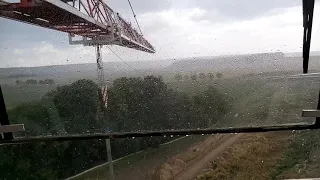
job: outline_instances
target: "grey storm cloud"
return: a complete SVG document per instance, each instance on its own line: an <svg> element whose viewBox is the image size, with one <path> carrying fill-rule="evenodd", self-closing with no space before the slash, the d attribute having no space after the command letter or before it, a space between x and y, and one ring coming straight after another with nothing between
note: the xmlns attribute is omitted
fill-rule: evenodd
<svg viewBox="0 0 320 180"><path fill-rule="evenodd" d="M302 35L302 15L301 0L171 0L130 0L136 14L143 33L150 43L156 47L157 53L151 55L129 49L112 46L115 50L125 61L138 60L148 60L202 56L212 56L230 54L268 52L272 52L280 50L284 52L296 52L301 51ZM67 34L60 32L33 26L0 18L1 35L0 52L5 58L0 59L2 67L11 66L31 66L91 62L94 56L94 52L90 47L76 46L69 46ZM109 6L114 10L122 14L125 19L132 23L133 28L137 28L129 5L127 0L106 0ZM320 1L316 1L313 35L313 39L319 39L320 35L319 10ZM105 50L104 57L110 61L117 61L117 58ZM312 41L312 49L319 51L320 46L318 41Z"/></svg>
<svg viewBox="0 0 320 180"><path fill-rule="evenodd" d="M172 7L172 2L169 0L130 0L136 14L140 14L150 12L155 12L164 10ZM130 14L131 12L130 6L129 5L128 0L111 0L107 1L108 5L115 10L121 13Z"/></svg>
<svg viewBox="0 0 320 180"><path fill-rule="evenodd" d="M217 10L222 14L228 17L230 17L234 19L250 19L250 18L259 16L263 15L273 9L284 8L296 6L301 6L301 0L267 0L269 1L263 0L243 0L239 1L235 0L202 0L198 1L194 0L190 5L192 7L199 7L200 9L204 9L208 11Z"/></svg>
<svg viewBox="0 0 320 180"><path fill-rule="evenodd" d="M261 16L270 11L274 9L291 7L296 6L301 6L301 0L237 0L171 0L173 1L167 0L130 0L133 6L136 14L141 14L149 12L154 12L161 11L172 8L174 9L177 8L199 8L207 11L206 16L202 17L208 20L212 19L216 21L216 18L212 18L209 16L215 16L218 12L221 16L225 16L229 18L236 19L252 19L250 18ZM127 0L108 0L109 5L118 11L125 14L130 14L131 12L129 5Z"/></svg>

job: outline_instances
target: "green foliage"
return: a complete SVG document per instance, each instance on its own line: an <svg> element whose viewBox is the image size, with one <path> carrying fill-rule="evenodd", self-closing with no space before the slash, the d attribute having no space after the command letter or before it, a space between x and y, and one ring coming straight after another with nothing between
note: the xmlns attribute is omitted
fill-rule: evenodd
<svg viewBox="0 0 320 180"><path fill-rule="evenodd" d="M21 80L17 80L15 81L16 85L21 85L23 82Z"/></svg>
<svg viewBox="0 0 320 180"><path fill-rule="evenodd" d="M291 140L289 148L285 151L284 156L284 157L278 164L275 170L270 176L274 179L284 179L281 174L287 171L289 171L295 168L296 167L298 167L298 169L303 169L303 168L308 161L312 161L309 159L314 157L311 156L312 152L317 151L320 147L320 142L318 141L320 137L320 135L319 131L314 130L316 131L308 131L296 132L298 133L294 135L296 136Z"/></svg>
<svg viewBox="0 0 320 180"><path fill-rule="evenodd" d="M210 86L209 87L209 88L202 93L193 97L193 106L192 113L195 117L192 119L196 119L198 124L197 127L202 128L206 128L211 126L216 123L218 118L228 110L228 101L229 101L227 97L220 94L214 87Z"/></svg>
<svg viewBox="0 0 320 180"><path fill-rule="evenodd" d="M216 75L217 78L220 79L224 76L223 75L222 73L218 72Z"/></svg>
<svg viewBox="0 0 320 180"><path fill-rule="evenodd" d="M110 88L109 95L108 119L114 123L118 131L132 131L143 130L147 131L165 129L173 129L190 127L190 123L185 123L186 121L190 122L190 110L191 106L188 97L181 93L172 90L168 90L161 77L148 76L143 79L139 78L120 78L114 82L114 86Z"/></svg>
<svg viewBox="0 0 320 180"><path fill-rule="evenodd" d="M199 78L202 80L206 79L206 75L203 73L199 73Z"/></svg>
<svg viewBox="0 0 320 180"><path fill-rule="evenodd" d="M97 118L97 108L99 104L98 93L98 87L95 83L90 80L79 80L69 85L59 87L55 90L48 93L45 98L46 99L52 100L59 113L60 118L63 119L65 126L67 133L77 134L99 132L103 129L100 129L101 125L103 125Z"/></svg>
<svg viewBox="0 0 320 180"><path fill-rule="evenodd" d="M8 112L10 120L14 123L24 123L27 131L20 135L26 136L49 135L56 135L68 133L76 134L85 133L102 132L103 124L98 121L97 114L98 98L97 89L97 85L93 82L89 80L80 80L68 85L59 87L55 90L48 93L41 101L20 105L16 107ZM81 141L58 143L47 143L22 145L8 146L0 149L0 159L5 159L0 165L0 169L4 169L6 173L0 175L0 179L60 179L74 174L106 160L105 153L105 145L104 141L94 140L89 142Z"/></svg>
<svg viewBox="0 0 320 180"><path fill-rule="evenodd" d="M82 171L97 164L97 162L102 162L106 160L104 145L104 141L93 140L95 141L85 141L44 143L3 146L0 150L0 169L1 167L0 179L24 179L28 180L39 179L61 179Z"/></svg>
<svg viewBox="0 0 320 180"><path fill-rule="evenodd" d="M73 134L93 133L109 131L114 132L145 131L177 129L202 128L211 127L216 121L218 117L226 111L226 103L227 99L212 87L194 97L190 97L183 93L168 89L161 77L149 76L142 78L120 78L114 81L113 85L109 90L107 115L104 119L98 118L101 113L98 85L91 80L79 80L69 85L61 86L47 93L41 101L24 104L18 106L8 112L10 120L14 123L24 123L27 131L19 135L27 136ZM93 166L106 161L105 140L93 140L91 141L77 141L57 143L43 143L23 145L5 146L0 148L0 169L5 173L0 173L0 179L62 179L80 172ZM111 140L113 159L148 148L157 147L162 143L172 140L168 137L146 138Z"/></svg>
<svg viewBox="0 0 320 180"><path fill-rule="evenodd" d="M7 111L22 104L23 103L29 103L33 101L40 101L42 98L47 92L55 89L55 86L45 86L31 85L27 85L24 83L18 86L14 85L2 86L3 94L5 99Z"/></svg>
<svg viewBox="0 0 320 180"><path fill-rule="evenodd" d="M25 83L28 84L34 85L37 84L37 80L32 79L28 79L28 81L27 79Z"/></svg>
<svg viewBox="0 0 320 180"><path fill-rule="evenodd" d="M192 81L196 81L197 79L197 75L196 74L192 74L191 76L190 74L190 78Z"/></svg>
<svg viewBox="0 0 320 180"><path fill-rule="evenodd" d="M30 77L34 77L38 75L35 74L28 74L30 73L25 74L21 73L15 74L16 73L13 74L9 73L11 74L6 77L11 78L17 78Z"/></svg>
<svg viewBox="0 0 320 180"><path fill-rule="evenodd" d="M175 74L175 80L179 81L182 80L182 75L180 74Z"/></svg>
<svg viewBox="0 0 320 180"><path fill-rule="evenodd" d="M43 80L39 80L39 84L42 84L51 85L55 84L55 81L52 79L47 79Z"/></svg>
<svg viewBox="0 0 320 180"><path fill-rule="evenodd" d="M213 80L214 78L214 74L212 73L208 73L207 76L208 79Z"/></svg>
<svg viewBox="0 0 320 180"><path fill-rule="evenodd" d="M33 102L25 104L20 105L16 107L8 112L9 118L10 119L12 123L19 123L26 124L26 131L22 134L20 135L27 136L35 136L41 134L50 134L50 129L53 125L53 123L50 118L48 111L43 102L44 101L39 101L41 102Z"/></svg>

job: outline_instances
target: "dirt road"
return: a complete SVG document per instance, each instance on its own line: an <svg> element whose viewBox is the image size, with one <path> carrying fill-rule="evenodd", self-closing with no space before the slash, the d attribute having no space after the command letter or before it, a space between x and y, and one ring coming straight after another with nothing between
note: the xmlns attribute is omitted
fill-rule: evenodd
<svg viewBox="0 0 320 180"><path fill-rule="evenodd" d="M199 157L185 168L185 169L173 177L173 180L189 180L195 178L199 171L205 167L208 162L221 153L229 147L239 138L244 134L235 134L237 135L228 136L224 141L219 144L213 149Z"/></svg>

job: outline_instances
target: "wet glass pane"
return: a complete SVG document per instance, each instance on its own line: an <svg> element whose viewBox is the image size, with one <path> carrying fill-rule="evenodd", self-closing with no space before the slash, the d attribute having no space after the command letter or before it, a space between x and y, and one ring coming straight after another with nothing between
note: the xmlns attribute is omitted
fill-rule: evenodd
<svg viewBox="0 0 320 180"><path fill-rule="evenodd" d="M160 179L250 179L278 179L301 178L319 177L319 130L305 131L262 133L192 136L115 139L110 142L112 149L111 151L113 162L109 163L105 140L101 140L62 142L15 145L0 145L0 157L1 179L68 179L72 180L103 179L135 179L139 180Z"/></svg>
<svg viewBox="0 0 320 180"><path fill-rule="evenodd" d="M1 83L10 123L25 124L26 132L15 133L16 137L48 136L119 132L133 132L165 130L194 129L280 125L296 123L313 123L315 118L302 118L302 109L316 109L319 85L319 51L316 40L311 44L310 75L300 75L302 70L302 27L301 2L281 2L276 6L263 1L263 7L260 3L248 1L244 3L230 2L193 2L189 4L168 2L152 4L137 2L137 8L146 39L150 40L158 51L153 55L128 48L124 45L120 46L103 46L100 56L92 44L69 45L66 33L25 24L2 18L0 21L3 26L1 48L2 56ZM130 8L120 2L110 1L109 5L120 11L124 19L132 20L128 13ZM317 23L318 3L316 3L313 35L315 40L319 35ZM101 63L96 64L100 57L104 63L104 71L101 67ZM210 19L216 17L230 17L225 19ZM154 24L153 19L159 19L160 23ZM260 12L250 7L262 8ZM27 11L25 16L33 14ZM132 28L138 28L134 22ZM49 4L42 4L44 9ZM80 12L86 14L85 9ZM250 3L248 7L243 4ZM247 10L239 12L243 8ZM159 7L154 9L153 5Z"/></svg>
<svg viewBox="0 0 320 180"><path fill-rule="evenodd" d="M0 0L0 81L10 124L24 124L26 131L14 133L15 138L80 135L91 135L97 133L113 133L195 129L275 126L298 124L314 124L315 117L302 117L302 110L316 109L319 97L320 67L320 3L316 0L314 15L308 75L302 75L302 55L303 21L301 0L286 1L230 1L195 0L183 1L138 1L112 0L104 1L64 0L48 1L28 0ZM134 179L139 180L159 179L164 180L177 179L279 179L320 177L319 130L264 133L169 136L113 139L109 140L101 139L78 141L48 142L10 145L0 145L0 179L66 179L70 180L107 179ZM93 3L105 1L107 5Z"/></svg>
<svg viewBox="0 0 320 180"><path fill-rule="evenodd" d="M97 92L98 86L93 80L78 80L70 84L63 85L49 84L33 84L4 85L3 90L11 123L24 123L27 131L16 134L16 136L58 135L75 134L84 134L108 132L133 132L164 130L213 128L278 125L297 123L314 123L315 118L302 118L302 109L316 109L319 87L319 75L279 75L275 73L262 73L260 74L251 74L234 77L217 79L166 81L160 77L150 76L142 78L138 77L122 78L117 79L109 86L107 108L101 102L100 97Z"/></svg>
<svg viewBox="0 0 320 180"><path fill-rule="evenodd" d="M315 109L317 108L319 88L319 76L314 76L306 77L302 75L284 76L271 75L266 73L267 74L255 75L260 78L250 76L244 77L240 84L233 86L238 83L233 83L230 95L234 101L230 111L225 114L223 120L218 122L222 127L227 126L231 127L252 126L269 126L278 125L301 124L309 124L314 123L315 118L302 118L302 111L306 109ZM246 93L241 95L241 91Z"/></svg>
<svg viewBox="0 0 320 180"><path fill-rule="evenodd" d="M2 171L0 175L0 179L74 179L111 179L112 175L116 179L148 179L152 178L163 164L172 156L176 155L181 151L187 150L193 145L205 139L206 136L183 136L178 137L157 137L139 138L117 139L109 141L103 140L77 141L71 141L48 143L40 143L16 145L4 145L0 147L1 156L0 167ZM113 163L108 163L108 152L112 155ZM106 145L109 142L111 146L111 152L107 150ZM110 171L110 165L114 169ZM194 150L196 155L200 154Z"/></svg>

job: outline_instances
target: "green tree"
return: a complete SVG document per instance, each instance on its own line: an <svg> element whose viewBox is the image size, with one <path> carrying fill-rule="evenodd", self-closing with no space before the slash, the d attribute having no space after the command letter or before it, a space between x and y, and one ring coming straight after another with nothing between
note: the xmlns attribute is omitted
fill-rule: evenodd
<svg viewBox="0 0 320 180"><path fill-rule="evenodd" d="M187 80L189 80L189 76L188 75L184 75L184 79Z"/></svg>
<svg viewBox="0 0 320 180"><path fill-rule="evenodd" d="M83 79L75 82L70 85L60 86L55 90L48 93L46 97L53 101L58 111L60 116L63 120L65 124L66 132L73 134L79 134L97 132L101 132L104 124L105 123L100 121L97 117L97 110L101 100L98 95L98 88L97 84L90 80Z"/></svg>
<svg viewBox="0 0 320 180"><path fill-rule="evenodd" d="M196 81L197 79L197 75L196 74L192 74L190 77L190 78L192 81Z"/></svg>
<svg viewBox="0 0 320 180"><path fill-rule="evenodd" d="M212 87L197 95L190 97L185 94L168 88L161 77L148 76L143 78L120 78L115 80L109 91L109 97L107 113L107 121L97 118L99 102L98 88L97 84L90 80L80 80L68 85L62 86L50 92L40 101L21 105L11 109L8 113L13 123L25 123L26 131L18 136L55 135L62 133L75 134L102 132L108 131L113 132L147 131L177 129L203 128L212 127L228 108L228 98ZM1 170L0 179L62 179L81 172L95 165L107 161L105 143L102 139L101 140L79 141L54 142L6 146L0 147ZM143 138L112 140L113 158L117 158L150 147L157 147L160 143L167 142L170 138L161 137Z"/></svg>
<svg viewBox="0 0 320 180"><path fill-rule="evenodd" d="M212 73L208 73L207 76L210 80L213 80L214 78L214 74Z"/></svg>
<svg viewBox="0 0 320 180"><path fill-rule="evenodd" d="M110 108L108 110L109 119L112 119L112 121L116 122L117 126L120 131L147 130L154 130L161 127L161 123L165 120L165 109L163 99L166 93L167 88L161 77L148 76L143 79L139 78L122 78L114 81L114 86L110 88L109 99Z"/></svg>
<svg viewBox="0 0 320 180"><path fill-rule="evenodd" d="M26 84L30 84L34 85L37 84L37 80L32 79L28 79L27 81L26 79Z"/></svg>
<svg viewBox="0 0 320 180"><path fill-rule="evenodd" d="M217 78L220 79L224 76L223 75L222 73L218 72L216 75Z"/></svg>
<svg viewBox="0 0 320 180"><path fill-rule="evenodd" d="M52 85L55 84L54 80L52 79L46 79L45 78L44 83L48 85Z"/></svg>
<svg viewBox="0 0 320 180"><path fill-rule="evenodd" d="M228 104L229 100L226 96L221 94L218 90L211 86L209 86L207 90L206 90L202 93L193 97L193 107L192 109L193 119L197 121L197 126L195 127L200 128L206 128L211 127L216 123L218 118L221 118L222 114L224 114L227 110L229 108Z"/></svg>
<svg viewBox="0 0 320 180"><path fill-rule="evenodd" d="M199 77L201 80L205 80L206 79L206 75L203 73L199 73Z"/></svg>
<svg viewBox="0 0 320 180"><path fill-rule="evenodd" d="M39 80L39 84L43 84L50 85L56 84L55 83L53 79L47 79L43 80Z"/></svg>
<svg viewBox="0 0 320 180"><path fill-rule="evenodd" d="M180 74L175 74L175 80L179 81L182 80L182 75Z"/></svg>
<svg viewBox="0 0 320 180"><path fill-rule="evenodd" d="M15 81L16 85L20 85L24 83L20 80L17 80Z"/></svg>
<svg viewBox="0 0 320 180"><path fill-rule="evenodd" d="M50 117L50 115L44 101L39 101L41 102L33 102L26 104L22 104L16 107L8 112L10 120L14 123L20 123L25 124L26 131L22 133L20 133L20 135L25 136L36 136L40 134L54 134L57 132L52 132L51 129L53 125L53 121Z"/></svg>
<svg viewBox="0 0 320 180"><path fill-rule="evenodd" d="M8 112L10 120L14 123L21 123L25 124L26 131L17 135L22 136L57 135L62 129L56 127L66 127L69 134L91 133L96 131L99 128L98 132L105 127L103 123L97 122L95 117L97 109L97 85L93 82L89 80L79 80L72 84L60 87L56 90L49 92L41 101L37 102L20 105ZM95 165L100 162L106 160L106 151L104 141L93 140L88 142L84 141L44 143L21 145L6 146L0 148L0 157L1 161L0 166L1 171L0 175L0 179L62 179L80 172ZM51 111L54 107L61 118L55 118Z"/></svg>

